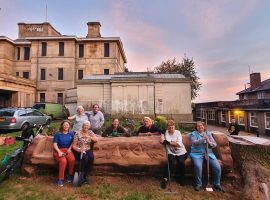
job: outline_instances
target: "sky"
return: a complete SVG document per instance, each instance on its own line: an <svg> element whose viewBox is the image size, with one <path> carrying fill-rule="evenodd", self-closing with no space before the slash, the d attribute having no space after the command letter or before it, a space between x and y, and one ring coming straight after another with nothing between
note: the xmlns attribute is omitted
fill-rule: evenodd
<svg viewBox="0 0 270 200"><path fill-rule="evenodd" d="M262 80L270 78L270 0L207 0L201 1L193 0L90 0L0 0L0 35L14 39L18 39L18 28L17 23L21 22L30 23L41 23L47 21L59 32L64 35L74 35L84 38L87 34L87 22L99 21L101 25L101 37L120 37L122 41L127 58L127 68L132 71L145 71L149 69L153 69L164 61L174 58L181 63L184 56L194 60L196 71L202 85L199 95L193 102L225 101L237 99L236 93L244 89L249 84L249 73L260 72ZM46 4L47 6L47 20L46 19Z"/></svg>

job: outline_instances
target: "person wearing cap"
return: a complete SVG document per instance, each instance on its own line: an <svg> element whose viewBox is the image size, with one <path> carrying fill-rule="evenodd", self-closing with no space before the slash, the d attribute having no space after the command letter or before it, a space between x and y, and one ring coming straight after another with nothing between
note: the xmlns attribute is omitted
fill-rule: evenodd
<svg viewBox="0 0 270 200"><path fill-rule="evenodd" d="M152 119L149 117L144 117L143 120L143 126L140 127L138 132L138 136L145 136L160 135L161 133L160 129L154 125L153 124Z"/></svg>
<svg viewBox="0 0 270 200"><path fill-rule="evenodd" d="M82 153L81 167L81 171L83 174L84 181L85 183L89 183L89 176L91 172L94 159L93 149L93 145L92 144L97 142L98 141L96 136L92 130L89 130L90 126L90 122L87 120L85 120L82 125L82 129L75 134L72 146L76 160L80 161L81 155Z"/></svg>

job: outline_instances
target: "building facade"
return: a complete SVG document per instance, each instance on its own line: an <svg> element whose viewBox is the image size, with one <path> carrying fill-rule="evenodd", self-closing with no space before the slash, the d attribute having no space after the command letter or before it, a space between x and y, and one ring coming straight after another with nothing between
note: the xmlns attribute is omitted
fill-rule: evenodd
<svg viewBox="0 0 270 200"><path fill-rule="evenodd" d="M90 109L93 104L98 103L103 110L104 113L114 116L125 115L123 116L141 117L146 115L154 117L158 115L162 115L168 118L172 118L178 121L192 121L191 96L191 92L190 79L178 74L164 74L142 73L119 73L112 75L94 75L86 77L84 80L78 81L77 86L77 98L78 105L82 105L85 109Z"/></svg>
<svg viewBox="0 0 270 200"><path fill-rule="evenodd" d="M1 75L0 80L0 107L15 106L32 106L35 101L42 102L65 103L66 95L68 89L77 87L77 82L87 76L94 74L112 74L116 72L124 72L125 68L126 58L122 43L119 37L101 37L100 30L101 26L99 22L91 22L87 23L88 31L86 37L82 38L60 34L51 24L46 22L39 24L31 24L19 23L19 39L13 40L0 35L0 71ZM4 86L9 84L12 80L12 87Z"/></svg>
<svg viewBox="0 0 270 200"><path fill-rule="evenodd" d="M266 135L270 136L270 79L265 80L261 81L260 73L251 73L250 76L250 87L243 90L237 93L239 96L239 100L233 101L221 101L213 102L197 103L194 108L193 112L194 120L198 120L205 121L207 117L208 124L211 124L226 127L228 127L232 119L236 119L237 123L239 124L240 130L242 130L254 133L258 135Z"/></svg>

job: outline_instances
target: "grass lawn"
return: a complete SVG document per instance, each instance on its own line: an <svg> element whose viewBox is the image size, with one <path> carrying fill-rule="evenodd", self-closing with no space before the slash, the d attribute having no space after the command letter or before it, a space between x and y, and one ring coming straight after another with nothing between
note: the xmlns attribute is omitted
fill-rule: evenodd
<svg viewBox="0 0 270 200"><path fill-rule="evenodd" d="M225 178L221 181L227 193L213 192L207 192L203 190L199 192L195 192L193 188L193 177L189 177L186 181L184 187L172 182L172 190L179 193L176 195L170 195L163 193L169 190L164 190L160 188L161 175L157 175L159 178L147 176L96 176L91 177L90 185L86 185L76 188L69 183L64 183L64 187L60 188L56 185L57 177L57 170L49 170L45 172L41 172L35 177L27 177L19 172L14 174L8 179L2 183L0 183L0 200L13 200L36 199L40 200L44 199L53 200L63 199L68 200L80 200L84 199L93 200L169 200L204 200L227 199L233 200L236 199L241 199L241 185L240 181L232 181ZM8 146L0 146L0 160L5 155L12 152L22 144L17 141L14 145ZM52 125L58 129L61 121L54 121ZM21 132L13 132L15 133L4 134L7 135L15 136L21 134Z"/></svg>

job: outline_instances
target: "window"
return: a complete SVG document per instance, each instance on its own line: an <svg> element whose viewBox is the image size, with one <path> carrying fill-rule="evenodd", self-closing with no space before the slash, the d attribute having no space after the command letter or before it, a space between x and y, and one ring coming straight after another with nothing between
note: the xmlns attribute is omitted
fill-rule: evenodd
<svg viewBox="0 0 270 200"><path fill-rule="evenodd" d="M46 56L47 54L47 43L46 42L42 42L42 56Z"/></svg>
<svg viewBox="0 0 270 200"><path fill-rule="evenodd" d="M59 56L64 56L64 42L59 42Z"/></svg>
<svg viewBox="0 0 270 200"><path fill-rule="evenodd" d="M45 102L45 93L40 93L40 97L39 95L40 99L40 102Z"/></svg>
<svg viewBox="0 0 270 200"><path fill-rule="evenodd" d="M84 44L79 44L79 58L80 58L84 57Z"/></svg>
<svg viewBox="0 0 270 200"><path fill-rule="evenodd" d="M204 119L206 118L206 111L204 110L200 111L203 113L201 115L203 120Z"/></svg>
<svg viewBox="0 0 270 200"><path fill-rule="evenodd" d="M215 120L215 112L213 110L209 110L211 111L208 111L208 119L211 120Z"/></svg>
<svg viewBox="0 0 270 200"><path fill-rule="evenodd" d="M30 47L24 47L24 60L30 60Z"/></svg>
<svg viewBox="0 0 270 200"><path fill-rule="evenodd" d="M265 127L266 129L270 129L270 112L266 112L265 115Z"/></svg>
<svg viewBox="0 0 270 200"><path fill-rule="evenodd" d="M200 109L196 109L196 118L201 118L201 110Z"/></svg>
<svg viewBox="0 0 270 200"><path fill-rule="evenodd" d="M257 114L256 112L250 112L250 126L257 127L258 127L258 123Z"/></svg>
<svg viewBox="0 0 270 200"><path fill-rule="evenodd" d="M20 47L18 47L17 50L17 60L20 60Z"/></svg>
<svg viewBox="0 0 270 200"><path fill-rule="evenodd" d="M19 77L19 72L16 72L16 76Z"/></svg>
<svg viewBox="0 0 270 200"><path fill-rule="evenodd" d="M221 122L226 122L226 111L221 111Z"/></svg>
<svg viewBox="0 0 270 200"><path fill-rule="evenodd" d="M257 93L257 95L258 99L266 99L266 92L265 91L261 91Z"/></svg>
<svg viewBox="0 0 270 200"><path fill-rule="evenodd" d="M244 112L242 111L238 111L238 124L243 125L245 125L244 114Z"/></svg>
<svg viewBox="0 0 270 200"><path fill-rule="evenodd" d="M63 93L57 93L57 103L62 104L63 104Z"/></svg>
<svg viewBox="0 0 270 200"><path fill-rule="evenodd" d="M23 78L28 79L29 79L29 72L23 72Z"/></svg>
<svg viewBox="0 0 270 200"><path fill-rule="evenodd" d="M83 78L83 70L79 69L78 72L78 80L82 80Z"/></svg>
<svg viewBox="0 0 270 200"><path fill-rule="evenodd" d="M58 68L58 80L64 80L63 73L63 68Z"/></svg>
<svg viewBox="0 0 270 200"><path fill-rule="evenodd" d="M110 50L109 46L110 47L109 43L104 43L104 57L109 57L109 48Z"/></svg>
<svg viewBox="0 0 270 200"><path fill-rule="evenodd" d="M40 80L46 80L46 69L41 69Z"/></svg>
<svg viewBox="0 0 270 200"><path fill-rule="evenodd" d="M248 94L244 94L243 99L246 100L248 99Z"/></svg>
<svg viewBox="0 0 270 200"><path fill-rule="evenodd" d="M109 69L104 69L104 74L107 75L109 74Z"/></svg>
<svg viewBox="0 0 270 200"><path fill-rule="evenodd" d="M236 118L234 116L234 111L229 111L229 121L231 124L231 120Z"/></svg>

